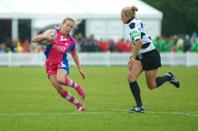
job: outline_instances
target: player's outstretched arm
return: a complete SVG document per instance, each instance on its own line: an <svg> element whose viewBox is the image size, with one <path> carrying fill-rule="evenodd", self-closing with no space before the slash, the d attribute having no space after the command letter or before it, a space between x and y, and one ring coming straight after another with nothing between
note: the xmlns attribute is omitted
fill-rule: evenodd
<svg viewBox="0 0 198 131"><path fill-rule="evenodd" d="M81 67L79 57L78 57L76 49L74 49L71 53L73 59L77 67L79 72L81 75L83 79L85 79L85 75L84 71Z"/></svg>
<svg viewBox="0 0 198 131"><path fill-rule="evenodd" d="M55 30L51 29L52 30L48 30L43 33L33 37L32 40L32 42L36 42L40 44L51 44L55 39L56 33L55 35Z"/></svg>

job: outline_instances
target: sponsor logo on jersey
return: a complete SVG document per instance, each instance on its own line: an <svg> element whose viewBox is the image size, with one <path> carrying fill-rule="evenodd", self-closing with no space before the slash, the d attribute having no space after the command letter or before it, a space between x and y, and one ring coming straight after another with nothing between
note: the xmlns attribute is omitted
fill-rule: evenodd
<svg viewBox="0 0 198 131"><path fill-rule="evenodd" d="M59 50L57 51L65 52L66 51L66 47L58 45L53 45L53 48Z"/></svg>

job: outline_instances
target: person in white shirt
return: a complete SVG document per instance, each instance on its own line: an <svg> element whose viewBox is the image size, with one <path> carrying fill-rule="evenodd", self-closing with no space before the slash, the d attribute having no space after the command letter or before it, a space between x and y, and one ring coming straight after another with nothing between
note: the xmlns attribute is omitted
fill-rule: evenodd
<svg viewBox="0 0 198 131"><path fill-rule="evenodd" d="M135 17L136 13L137 10L138 12L138 8L134 6L127 6L129 7L124 7L121 11L121 19L125 25L127 23L130 30L130 34L134 48L128 64L129 71L128 72L128 80L130 88L130 89L134 97L136 102L136 106L135 106L128 112L144 112L144 106L143 106L140 94L140 89L136 80L137 80L140 75L144 70L147 83L149 89L153 89L157 88L163 84L168 81L172 84L177 88L181 87L179 82L173 74L173 73L169 72L163 76L160 76L156 77L157 75L158 68L161 67L161 60L159 52L155 49L154 45L153 45L151 37L146 30L144 25L143 22Z"/></svg>

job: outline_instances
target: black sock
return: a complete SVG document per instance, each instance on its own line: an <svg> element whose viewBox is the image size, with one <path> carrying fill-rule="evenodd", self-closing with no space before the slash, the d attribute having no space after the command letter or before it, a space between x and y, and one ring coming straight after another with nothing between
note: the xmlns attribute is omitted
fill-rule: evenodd
<svg viewBox="0 0 198 131"><path fill-rule="evenodd" d="M157 77L156 80L157 87L158 87L165 83L166 81L170 81L171 77L169 75L165 75L161 77Z"/></svg>
<svg viewBox="0 0 198 131"><path fill-rule="evenodd" d="M134 82L130 82L129 85L130 85L130 89L135 99L137 106L142 106L142 103L140 93L140 89L137 82L135 80Z"/></svg>

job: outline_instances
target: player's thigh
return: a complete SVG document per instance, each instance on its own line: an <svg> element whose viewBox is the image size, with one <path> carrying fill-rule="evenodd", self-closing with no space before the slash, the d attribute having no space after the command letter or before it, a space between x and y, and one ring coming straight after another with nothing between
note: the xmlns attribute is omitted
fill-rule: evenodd
<svg viewBox="0 0 198 131"><path fill-rule="evenodd" d="M156 77L158 69L152 69L154 70L145 71L145 75L148 87L151 89L156 87Z"/></svg>
<svg viewBox="0 0 198 131"><path fill-rule="evenodd" d="M58 82L56 79L56 74L52 75L50 75L49 78L50 81L53 86L57 91L62 92L63 92L64 89L62 87Z"/></svg>
<svg viewBox="0 0 198 131"><path fill-rule="evenodd" d="M60 67L57 71L56 77L57 81L64 84L66 76L67 76L67 71L65 69L61 68Z"/></svg>
<svg viewBox="0 0 198 131"><path fill-rule="evenodd" d="M52 84L55 83L56 83L56 74L54 74L47 77L49 78L49 79Z"/></svg>
<svg viewBox="0 0 198 131"><path fill-rule="evenodd" d="M136 80L141 73L142 73L143 69L141 61L137 60L136 61L132 67L131 70L128 71L128 81L131 82L136 81Z"/></svg>

